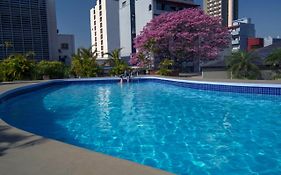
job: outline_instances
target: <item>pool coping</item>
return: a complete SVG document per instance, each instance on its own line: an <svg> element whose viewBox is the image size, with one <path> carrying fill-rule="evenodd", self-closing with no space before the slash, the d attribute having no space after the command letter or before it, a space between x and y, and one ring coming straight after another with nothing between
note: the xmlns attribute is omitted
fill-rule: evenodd
<svg viewBox="0 0 281 175"><path fill-rule="evenodd" d="M39 175L37 174L46 175L52 174L53 175L99 175L140 175L144 174L151 175L171 175L172 173L167 172L133 162L117 158L99 153L79 147L33 134L19 129L8 124L0 118L0 172L7 175ZM36 86L37 82L35 83L26 83L20 84L16 87L9 88L8 84L5 90L0 91L1 95L6 94L10 91L15 92L17 88L24 89L32 86Z"/></svg>
<svg viewBox="0 0 281 175"><path fill-rule="evenodd" d="M171 173L149 167L132 162L101 154L82 148L32 134L9 125L0 119L0 145L0 170L6 174L26 174L30 175L35 174L104 174L155 174L171 174ZM281 84L261 83L228 82L215 82L191 80L152 76L144 76L137 79L145 79L149 80L153 79L178 83L197 84L206 85L245 87L270 88L276 88L281 89ZM108 78L73 79L54 80L39 82L29 82L32 84L21 84L17 87L9 88L9 84L6 90L2 91L0 89L0 103L3 98L21 91L25 94L25 90L32 90L32 88L36 88L55 83L64 82L83 82L100 81L98 80L105 81L111 80L118 81L120 78ZM25 139L20 140L15 140L12 144L9 138L10 135L15 135L18 139L19 135Z"/></svg>

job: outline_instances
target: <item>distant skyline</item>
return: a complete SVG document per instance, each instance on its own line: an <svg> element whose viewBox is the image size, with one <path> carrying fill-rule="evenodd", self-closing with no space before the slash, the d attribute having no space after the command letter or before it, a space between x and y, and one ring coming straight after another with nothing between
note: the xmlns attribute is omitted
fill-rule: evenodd
<svg viewBox="0 0 281 175"><path fill-rule="evenodd" d="M84 47L90 47L90 9L95 5L95 0L57 0L56 4L57 6L57 16L58 28L60 33L75 34L75 48ZM280 25L281 14L280 9L281 5L281 1L273 0L266 0L266 4L264 0L239 0L239 18L246 17L252 18L252 22L256 25L256 31L257 37L263 37L270 36L274 37L281 36L281 23ZM200 4L202 8L203 0L195 0L195 3Z"/></svg>

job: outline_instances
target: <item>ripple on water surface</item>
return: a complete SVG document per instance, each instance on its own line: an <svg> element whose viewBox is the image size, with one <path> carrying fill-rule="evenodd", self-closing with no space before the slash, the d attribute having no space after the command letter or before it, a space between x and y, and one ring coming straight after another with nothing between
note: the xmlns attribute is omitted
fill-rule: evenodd
<svg viewBox="0 0 281 175"><path fill-rule="evenodd" d="M227 174L243 175L254 174L281 174L281 97L217 92L194 90L181 87L153 82L141 82L139 83L125 84L121 86L117 84L86 84L58 85L20 96L3 103L0 107L0 112L5 116L4 120L13 125L31 132L103 153L133 161L179 174L199 175L208 174L220 175Z"/></svg>

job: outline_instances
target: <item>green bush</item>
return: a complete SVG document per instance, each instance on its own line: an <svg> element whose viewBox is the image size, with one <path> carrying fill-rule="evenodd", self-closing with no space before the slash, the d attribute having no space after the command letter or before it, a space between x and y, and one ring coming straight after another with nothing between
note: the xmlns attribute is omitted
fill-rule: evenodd
<svg viewBox="0 0 281 175"><path fill-rule="evenodd" d="M99 66L96 61L96 52L92 52L91 49L78 49L78 53L74 55L72 59L71 72L74 76L79 77L97 77L101 72L101 70Z"/></svg>
<svg viewBox="0 0 281 175"><path fill-rule="evenodd" d="M165 76L167 76L171 75L172 71L171 67L174 65L174 61L172 60L166 59L162 61L159 66L159 71L158 69L157 74Z"/></svg>
<svg viewBox="0 0 281 175"><path fill-rule="evenodd" d="M129 66L128 65L125 61L120 58L120 53L122 49L120 47L119 49L115 49L111 52L109 53L105 53L109 56L109 60L108 58L107 62L112 68L109 73L110 73L111 76L114 76L123 74L124 72L129 70Z"/></svg>
<svg viewBox="0 0 281 175"><path fill-rule="evenodd" d="M110 75L113 76L119 75L123 74L126 70L129 70L129 66L125 63L116 65L113 67L112 68L110 71Z"/></svg>
<svg viewBox="0 0 281 175"><path fill-rule="evenodd" d="M51 79L55 79L64 78L65 76L65 72L66 68L64 64L62 62L56 61L47 61L43 60L38 63L36 67L37 73L40 79L44 77L44 76L48 76Z"/></svg>
<svg viewBox="0 0 281 175"><path fill-rule="evenodd" d="M2 80L5 81L24 80L31 80L35 78L35 62L26 58L28 58L28 55L17 54L13 55L1 62L1 72Z"/></svg>

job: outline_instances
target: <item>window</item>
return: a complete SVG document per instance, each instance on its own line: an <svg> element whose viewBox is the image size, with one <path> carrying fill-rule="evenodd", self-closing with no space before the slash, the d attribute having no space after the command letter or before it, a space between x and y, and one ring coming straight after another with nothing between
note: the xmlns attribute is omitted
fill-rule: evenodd
<svg viewBox="0 0 281 175"><path fill-rule="evenodd" d="M126 5L126 1L123 1L122 3L122 7L125 7Z"/></svg>
<svg viewBox="0 0 281 175"><path fill-rule="evenodd" d="M62 43L61 45L61 49L66 50L70 49L69 48L69 47L68 43Z"/></svg>
<svg viewBox="0 0 281 175"><path fill-rule="evenodd" d="M100 16L102 16L102 11L100 11Z"/></svg>
<svg viewBox="0 0 281 175"><path fill-rule="evenodd" d="M149 7L149 11L153 10L152 9L152 5L150 3Z"/></svg>

